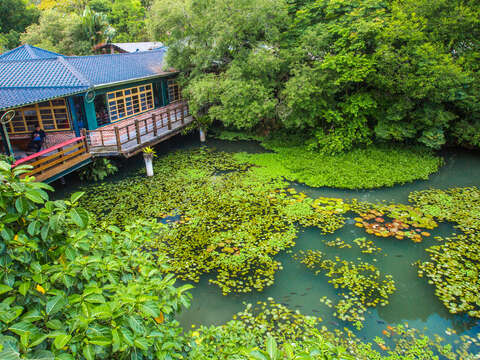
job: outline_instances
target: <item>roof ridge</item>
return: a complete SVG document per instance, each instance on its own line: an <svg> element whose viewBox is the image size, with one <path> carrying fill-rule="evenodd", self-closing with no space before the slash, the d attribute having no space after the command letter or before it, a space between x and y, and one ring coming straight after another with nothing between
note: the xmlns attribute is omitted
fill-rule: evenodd
<svg viewBox="0 0 480 360"><path fill-rule="evenodd" d="M167 46L164 46L150 50L133 52L131 53L106 54L81 55L65 56L64 57L64 58L69 59L84 58L105 57L122 57L143 54L154 53L152 52L167 51Z"/></svg>
<svg viewBox="0 0 480 360"><path fill-rule="evenodd" d="M80 82L84 84L89 86L93 86L93 84L79 71L72 65L68 63L66 59L63 57L59 56L58 58L57 56L57 61L58 61L66 67Z"/></svg>
<svg viewBox="0 0 480 360"><path fill-rule="evenodd" d="M37 59L39 58L38 55L35 54L33 50L29 44L24 44L24 47L29 55L33 58L31 59Z"/></svg>

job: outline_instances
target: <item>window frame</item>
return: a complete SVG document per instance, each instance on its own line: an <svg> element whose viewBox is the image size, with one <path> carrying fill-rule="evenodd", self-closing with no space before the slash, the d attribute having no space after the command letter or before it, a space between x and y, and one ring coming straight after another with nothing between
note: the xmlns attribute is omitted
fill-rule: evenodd
<svg viewBox="0 0 480 360"><path fill-rule="evenodd" d="M155 108L155 103L153 93L153 84L150 83L140 85L108 92L106 94L107 109L111 123L120 121L132 116L140 114Z"/></svg>
<svg viewBox="0 0 480 360"><path fill-rule="evenodd" d="M34 130L27 125L32 125L31 121L27 120L27 117L32 115L25 115L26 112L30 111L34 111L36 115L35 125L37 122L45 132L50 132L67 131L72 130L72 125L68 107L65 98L61 98L57 99L47 100L40 103L29 105L14 109L15 111L15 116L8 125L8 133L12 135L28 134ZM59 127L60 115L56 114L54 110L64 110L67 124L68 122L68 127ZM14 122L17 117L20 117L20 121L23 125L24 130L15 130L14 126ZM47 129L44 125L44 121L53 122L54 128ZM54 105L54 103L61 100L64 104L60 105ZM49 111L51 119L47 119L47 115L44 111ZM43 104L48 103L48 106ZM45 117L45 120L41 117Z"/></svg>
<svg viewBox="0 0 480 360"><path fill-rule="evenodd" d="M182 100L182 96L180 87L175 79L168 79L167 82L167 90L169 103L171 103L178 102ZM171 95L171 94L173 94L173 100Z"/></svg>

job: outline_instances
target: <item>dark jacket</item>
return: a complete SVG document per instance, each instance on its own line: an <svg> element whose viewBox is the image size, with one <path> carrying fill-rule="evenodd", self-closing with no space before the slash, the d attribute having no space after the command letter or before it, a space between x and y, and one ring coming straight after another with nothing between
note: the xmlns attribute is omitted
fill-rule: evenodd
<svg viewBox="0 0 480 360"><path fill-rule="evenodd" d="M43 143L46 137L46 135L44 131L40 129L39 131L34 130L31 135L32 141L37 142L41 142Z"/></svg>

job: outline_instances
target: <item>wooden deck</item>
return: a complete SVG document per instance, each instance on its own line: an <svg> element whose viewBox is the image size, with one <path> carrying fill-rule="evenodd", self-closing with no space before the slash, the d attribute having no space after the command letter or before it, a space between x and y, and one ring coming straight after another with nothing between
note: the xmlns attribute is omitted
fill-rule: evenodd
<svg viewBox="0 0 480 360"><path fill-rule="evenodd" d="M159 109L155 109L130 119L125 120L90 131L83 130L83 136L71 139L16 161L12 166L13 167L23 164L34 167L29 173L23 175L35 176L36 181L51 182L91 162L93 157L102 156L122 156L129 157L138 153L146 146L152 146L169 138L179 133L193 121L186 103L180 102Z"/></svg>
<svg viewBox="0 0 480 360"><path fill-rule="evenodd" d="M86 137L82 136L64 142L39 152L23 158L15 162L12 166L13 167L23 164L32 166L34 168L28 173L21 176L35 176L36 181L51 182L75 170L91 161L91 155L88 151Z"/></svg>
<svg viewBox="0 0 480 360"><path fill-rule="evenodd" d="M121 156L130 157L142 151L143 147L152 146L169 138L179 133L192 122L192 118L189 113L188 105L183 102L169 105L169 106L153 110L130 119L116 124L111 124L95 130L87 131L87 140L90 153L95 156Z"/></svg>

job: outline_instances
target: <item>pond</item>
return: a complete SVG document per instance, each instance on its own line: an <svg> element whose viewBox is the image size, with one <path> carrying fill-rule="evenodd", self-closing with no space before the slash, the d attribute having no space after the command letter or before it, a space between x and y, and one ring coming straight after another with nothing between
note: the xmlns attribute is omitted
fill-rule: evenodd
<svg viewBox="0 0 480 360"><path fill-rule="evenodd" d="M356 333L362 338L368 340L381 335L388 325L407 324L428 334L439 334L453 343L461 334L475 335L480 331L480 322L470 317L450 314L435 295L433 285L429 285L426 279L418 277L415 261L428 259L424 249L436 243L434 236L448 236L456 231L451 224L443 223L432 232L432 236L419 243L374 237L356 226L351 214L345 226L333 234L323 235L318 228L304 228L299 234L295 247L278 255L277 259L283 264L283 270L276 272L274 285L267 287L264 291L238 295L234 294L223 296L218 286L210 284L208 276L203 276L191 292L193 296L191 307L180 314L178 319L186 329L194 325L217 325L231 320L232 316L244 308L244 303L255 303L270 298L304 314L317 316L323 319L323 324L332 329L350 326L333 316L333 310L319 301L324 295L333 300L338 299L337 291L322 274L316 275L291 256L301 250L320 250L332 258L338 255L347 260L359 260L374 263L382 273L392 275L397 289L391 297L387 306L369 309L365 316L364 328ZM441 154L445 159L445 165L427 181L417 181L405 185L373 190L355 191L326 188L312 188L294 182L291 186L313 198L327 197L354 199L371 202L385 201L399 203L407 203L408 194L413 191L434 188L444 189L451 187L480 186L480 154L463 150L446 150ZM347 242L363 236L383 250L375 254L363 254L358 247L344 249L326 246L325 242L339 238ZM230 142L210 140L207 146L229 152L245 151L250 152L264 151L256 142ZM161 144L157 149L158 153L199 146L196 137L179 137ZM124 162L120 173L109 181L128 176L144 164L140 156ZM57 183L58 196L74 191L78 184L76 177L69 177L66 187ZM448 335L452 328L456 334Z"/></svg>

